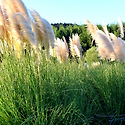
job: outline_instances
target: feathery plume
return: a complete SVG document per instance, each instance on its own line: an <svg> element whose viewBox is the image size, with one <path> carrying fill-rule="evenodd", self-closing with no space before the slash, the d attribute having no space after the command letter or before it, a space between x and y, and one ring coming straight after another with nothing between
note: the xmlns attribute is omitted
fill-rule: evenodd
<svg viewBox="0 0 125 125"><path fill-rule="evenodd" d="M69 52L68 45L64 36L63 35L63 40L65 44L67 51L67 56L69 56Z"/></svg>
<svg viewBox="0 0 125 125"><path fill-rule="evenodd" d="M73 57L76 55L81 58L82 54L82 47L80 43L80 39L78 35L79 34L75 34L75 36L73 33L72 38L72 40L70 37L70 50Z"/></svg>
<svg viewBox="0 0 125 125"><path fill-rule="evenodd" d="M96 31L99 30L98 27L94 24L93 23L93 27Z"/></svg>
<svg viewBox="0 0 125 125"><path fill-rule="evenodd" d="M1 39L5 36L4 32L5 32L4 24L4 20L3 13L0 5L0 39Z"/></svg>
<svg viewBox="0 0 125 125"><path fill-rule="evenodd" d="M2 9L0 5L0 25L4 25L4 19Z"/></svg>
<svg viewBox="0 0 125 125"><path fill-rule="evenodd" d="M7 16L7 20L5 20L7 25L6 26L6 32L8 36L7 37L11 40L9 44L10 44L11 48L12 46L12 42L15 50L16 50L16 55L17 53L18 58L20 58L20 54L22 49L21 47L20 32L16 24L17 22L16 18L14 18L16 19L12 18L15 13L13 12L13 8L10 6L9 5L7 2L7 0L2 0L2 4L6 13L5 14L6 18Z"/></svg>
<svg viewBox="0 0 125 125"><path fill-rule="evenodd" d="M106 25L104 21L103 20L103 25L102 26L105 33L109 41L111 42L108 30Z"/></svg>
<svg viewBox="0 0 125 125"><path fill-rule="evenodd" d="M26 7L22 1L23 0L1 0L2 11L3 13L4 23L6 35L6 39L12 47L12 43L14 47L17 52L21 53L22 47L22 43L26 43L26 46L30 47L30 44L34 49L35 47L35 50L38 54L37 45L37 44L34 33L33 32L30 23L30 17L28 11ZM2 17L2 13L0 13L1 18ZM18 54L19 59L20 58L20 54Z"/></svg>
<svg viewBox="0 0 125 125"><path fill-rule="evenodd" d="M57 59L61 62L59 63L66 62L67 61L68 55L67 56L68 51L67 47L65 43L64 41L63 43L63 40L58 38L56 39L55 48Z"/></svg>
<svg viewBox="0 0 125 125"><path fill-rule="evenodd" d="M124 36L124 30L122 22L119 16L118 19L119 27L121 38L125 37Z"/></svg>
<svg viewBox="0 0 125 125"><path fill-rule="evenodd" d="M13 12L17 12L15 1L16 0L6 0L3 2L5 6L8 5L12 8L13 8ZM4 0L2 0L2 1L3 1ZM5 4L5 2L6 2L6 3Z"/></svg>
<svg viewBox="0 0 125 125"><path fill-rule="evenodd" d="M93 40L95 40L96 34L96 29L98 29L94 27L96 26L93 26L86 18L85 20L87 24L88 31L89 31L91 35Z"/></svg>
<svg viewBox="0 0 125 125"><path fill-rule="evenodd" d="M39 56L41 56L41 55L39 51L37 41L36 42L34 31L33 33L32 28L30 24L29 23L22 14L18 13L16 13L15 16L17 19L17 24L20 25L21 29L21 37L24 44L25 42L28 50L31 48L34 48L35 52L38 56L38 60L38 62L40 57Z"/></svg>
<svg viewBox="0 0 125 125"><path fill-rule="evenodd" d="M43 24L44 24L47 37L47 41L49 42L50 46L52 46L53 49L55 45L55 43L54 45L55 41L55 35L51 25L46 19L42 18Z"/></svg>
<svg viewBox="0 0 125 125"><path fill-rule="evenodd" d="M81 57L80 52L77 46L75 44L73 47L77 56L80 57Z"/></svg>
<svg viewBox="0 0 125 125"><path fill-rule="evenodd" d="M8 43L11 49L12 46L11 44L11 40L10 27L10 23L7 11L6 7L7 1L5 0L1 0L1 9L3 14L4 24L4 32L5 30L4 35L5 35L4 38Z"/></svg>
<svg viewBox="0 0 125 125"><path fill-rule="evenodd" d="M36 24L32 19L31 21L31 25L33 33L34 31L35 38L37 42L38 45L38 30Z"/></svg>
<svg viewBox="0 0 125 125"><path fill-rule="evenodd" d="M125 44L124 39L123 41L120 37L116 38L118 39L120 45L121 51L123 58L122 56L122 61L125 62Z"/></svg>
<svg viewBox="0 0 125 125"><path fill-rule="evenodd" d="M12 5L15 12L21 13L27 20L28 21L30 22L31 18L30 20L30 16L27 8L23 2L22 0L8 0L9 3L10 1L10 5Z"/></svg>
<svg viewBox="0 0 125 125"><path fill-rule="evenodd" d="M42 20L41 16L34 10L29 12L31 13L34 23L35 21L36 26L38 31L37 30L38 36L38 44L39 44L42 45L40 44L44 45L45 44L45 40L47 44L47 41L48 43L45 29L45 27Z"/></svg>
<svg viewBox="0 0 125 125"><path fill-rule="evenodd" d="M46 55L49 60L50 57L50 49L49 51L50 45L53 49L55 45L55 37L54 32L51 25L47 20L43 18L34 10L29 12L31 13L33 20L34 20L38 30L38 43L39 45L43 45L45 47Z"/></svg>
<svg viewBox="0 0 125 125"><path fill-rule="evenodd" d="M12 10L13 8L13 12L21 13L30 23L30 16L28 10L22 0L6 0L3 2L4 1L4 0L1 0L3 1L2 2L3 3L4 3L4 4L5 6L8 5L10 6L11 5ZM5 3L5 1L6 2L6 5Z"/></svg>
<svg viewBox="0 0 125 125"><path fill-rule="evenodd" d="M98 49L101 56L102 57L104 58L102 59L111 59L111 61L115 60L115 55L114 50L110 42L106 36L107 35L102 34L102 33L98 31L96 32L98 37L97 36L96 41L98 44Z"/></svg>
<svg viewBox="0 0 125 125"><path fill-rule="evenodd" d="M114 44L113 45L114 50L118 61L121 61L122 60L122 56L121 49L119 41L116 36L112 33L110 33L110 36Z"/></svg>
<svg viewBox="0 0 125 125"><path fill-rule="evenodd" d="M23 42L26 42L27 41L27 44L29 44L37 46L37 42L36 41L34 31L33 33L32 28L30 24L29 23L22 14L18 13L16 13L15 16L17 19L17 24L20 25L21 29L21 34L23 39L27 40Z"/></svg>

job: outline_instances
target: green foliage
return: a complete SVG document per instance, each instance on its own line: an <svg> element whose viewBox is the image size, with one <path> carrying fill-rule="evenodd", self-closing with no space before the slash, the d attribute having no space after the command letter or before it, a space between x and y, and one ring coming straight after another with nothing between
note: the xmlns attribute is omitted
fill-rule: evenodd
<svg viewBox="0 0 125 125"><path fill-rule="evenodd" d="M94 114L107 115L119 115L125 113L125 93L124 95L125 89L124 78L125 70L124 72L125 65L118 63L106 63L96 68L91 67L87 68L84 67L84 64L81 60L78 65L75 61L70 63L69 61L65 64L61 64L56 61L51 61L45 61L44 55L38 67L37 56L31 56L30 54L22 55L20 60L15 55L13 51L11 54L5 54L4 52L3 60L0 66L0 121L0 125L15 125L20 124L24 125L37 124L53 125L78 124L108 124L109 119L103 118L101 120L97 119L94 123ZM95 50L94 46L92 50Z"/></svg>
<svg viewBox="0 0 125 125"><path fill-rule="evenodd" d="M90 64L94 62L98 62L99 61L99 57L98 54L99 54L97 50L97 47L93 46L92 48L88 49L85 55L86 55L85 58L85 59L88 65L89 64Z"/></svg>
<svg viewBox="0 0 125 125"><path fill-rule="evenodd" d="M120 32L118 24L111 24L107 26L108 31L111 33L112 33L118 37L120 37Z"/></svg>

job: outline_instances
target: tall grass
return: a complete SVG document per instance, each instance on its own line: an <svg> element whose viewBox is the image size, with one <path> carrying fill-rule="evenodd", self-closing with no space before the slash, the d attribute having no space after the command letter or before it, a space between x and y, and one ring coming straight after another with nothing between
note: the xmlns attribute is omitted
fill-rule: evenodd
<svg viewBox="0 0 125 125"><path fill-rule="evenodd" d="M28 125L35 124L53 125L80 124L108 124L109 119L105 118L101 119L95 119L94 115L120 115L124 114L125 110L125 76L125 65L118 63L104 63L97 67L93 67L85 68L83 62L76 63L76 61L69 61L65 63L60 64L56 59L51 59L51 61L46 61L44 57L42 58L38 68L37 56L32 56L27 53L22 55L22 56L19 60L12 51L11 54L4 53L2 62L0 65L0 125L15 125L19 124L23 125L28 124Z"/></svg>

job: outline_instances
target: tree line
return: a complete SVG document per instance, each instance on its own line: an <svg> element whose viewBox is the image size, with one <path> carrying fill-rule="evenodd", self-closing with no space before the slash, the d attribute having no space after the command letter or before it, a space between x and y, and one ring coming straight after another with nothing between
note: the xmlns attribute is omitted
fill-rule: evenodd
<svg viewBox="0 0 125 125"><path fill-rule="evenodd" d="M69 24L65 23L64 24L62 23L55 23L57 24L52 24L53 29L55 34L55 37L58 38L62 39L64 35L64 37L65 37L68 44L69 44L69 37L72 37L72 33L73 34L79 33L78 34L80 38L80 40L83 50L83 54L89 49L93 46L96 46L94 41L92 45L92 41L91 43L92 39L90 34L88 30L87 31L87 27L84 23L84 25L71 24L70 22ZM112 24L108 24L107 27L107 28L110 34L111 33L112 33L118 37L120 37L120 32L118 23L114 24L113 22ZM99 24L99 25L96 26L101 30L103 30L102 25ZM123 23L123 27L125 27L125 23ZM125 38L123 38L124 39L125 41Z"/></svg>

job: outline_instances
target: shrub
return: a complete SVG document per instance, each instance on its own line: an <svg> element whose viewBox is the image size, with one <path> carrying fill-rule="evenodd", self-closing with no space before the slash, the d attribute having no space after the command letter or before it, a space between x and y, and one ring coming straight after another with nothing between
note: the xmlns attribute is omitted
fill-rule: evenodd
<svg viewBox="0 0 125 125"><path fill-rule="evenodd" d="M98 62L99 61L98 50L97 52L97 47L93 46L92 48L88 49L85 55L85 60L87 63L87 64L91 65L90 64L94 62Z"/></svg>

